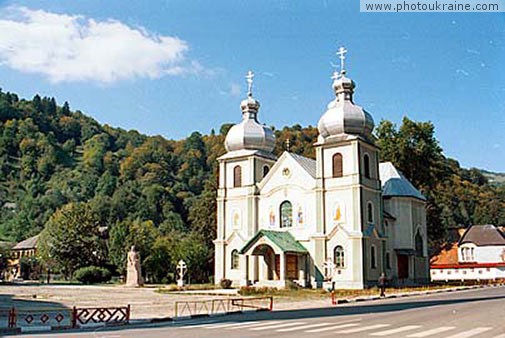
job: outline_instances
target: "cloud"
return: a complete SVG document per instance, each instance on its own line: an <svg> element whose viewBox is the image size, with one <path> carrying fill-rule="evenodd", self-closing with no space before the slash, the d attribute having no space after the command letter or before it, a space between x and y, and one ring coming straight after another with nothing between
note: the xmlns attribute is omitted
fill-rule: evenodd
<svg viewBox="0 0 505 338"><path fill-rule="evenodd" d="M220 95L236 97L240 95L241 93L241 86L237 83L231 83L229 90L219 90Z"/></svg>
<svg viewBox="0 0 505 338"><path fill-rule="evenodd" d="M0 64L25 73L41 74L53 82L68 82L87 81L103 83L112 83L120 80L140 78L159 78L166 75L176 75L202 73L206 70L196 61L192 61L187 59L188 43L174 36L166 36L150 33L144 27L130 27L116 20L99 21L79 15L56 14L42 10L32 10L25 7L10 7L0 11L0 36Z"/></svg>

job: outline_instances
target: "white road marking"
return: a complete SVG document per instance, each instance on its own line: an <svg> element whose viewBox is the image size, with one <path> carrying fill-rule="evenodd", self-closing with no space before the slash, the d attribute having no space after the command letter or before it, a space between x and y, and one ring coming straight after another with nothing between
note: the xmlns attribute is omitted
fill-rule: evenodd
<svg viewBox="0 0 505 338"><path fill-rule="evenodd" d="M310 330L304 331L307 333L317 333L326 331L335 330L342 328L358 326L360 324L354 323L349 323L347 324L343 324L329 327L317 329Z"/></svg>
<svg viewBox="0 0 505 338"><path fill-rule="evenodd" d="M448 327L440 327L425 331L413 334L408 335L407 337L414 338L421 338L444 332L454 329L455 327L450 326Z"/></svg>
<svg viewBox="0 0 505 338"><path fill-rule="evenodd" d="M253 323L257 323L257 321L248 321L244 322L238 322L217 324L211 325L203 328L207 329L210 329L223 328L235 326L241 326Z"/></svg>
<svg viewBox="0 0 505 338"><path fill-rule="evenodd" d="M315 324L312 324L294 327L292 328L288 328L284 329L276 330L276 332L289 332L294 331L301 330L318 327L330 325L332 323L319 323Z"/></svg>
<svg viewBox="0 0 505 338"><path fill-rule="evenodd" d="M183 326L175 326L182 329L187 329L200 328L211 325L217 323L217 321L213 321L211 322L207 322L199 324L193 325L192 325L189 323L188 323Z"/></svg>
<svg viewBox="0 0 505 338"><path fill-rule="evenodd" d="M386 336L391 335L402 332L416 329L421 327L423 326L417 325L409 325L405 326L380 332L371 333L370 335L375 336Z"/></svg>
<svg viewBox="0 0 505 338"><path fill-rule="evenodd" d="M334 332L336 333L343 333L343 334L360 332L365 331L381 328L391 326L390 324L377 324L373 325L361 327L350 329L338 331Z"/></svg>
<svg viewBox="0 0 505 338"><path fill-rule="evenodd" d="M477 328L459 333L445 338L466 338L474 336L480 334L480 333L488 331L492 329L491 327L479 327Z"/></svg>
<svg viewBox="0 0 505 338"><path fill-rule="evenodd" d="M238 326L226 328L224 329L228 330L232 330L241 329L245 327L249 328L250 327L260 326L273 324L275 323L279 323L282 321L268 321L266 322L259 322L247 324L242 325L237 327Z"/></svg>
<svg viewBox="0 0 505 338"><path fill-rule="evenodd" d="M277 324L271 325L258 327L252 328L248 330L254 331L258 331L274 329L291 326L296 325L301 325L307 323L305 322L289 322L291 323Z"/></svg>
<svg viewBox="0 0 505 338"><path fill-rule="evenodd" d="M505 334L501 334L499 335L492 338L505 338Z"/></svg>

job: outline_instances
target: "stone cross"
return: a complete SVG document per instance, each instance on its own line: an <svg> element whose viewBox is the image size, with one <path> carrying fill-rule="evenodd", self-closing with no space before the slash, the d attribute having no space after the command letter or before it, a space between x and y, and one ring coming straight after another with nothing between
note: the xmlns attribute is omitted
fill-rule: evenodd
<svg viewBox="0 0 505 338"><path fill-rule="evenodd" d="M186 274L187 270L187 264L182 260L180 260L177 265L176 269L178 273L179 277L177 281L178 288L179 287L183 287L184 285L184 275Z"/></svg>
<svg viewBox="0 0 505 338"><path fill-rule="evenodd" d="M248 96L252 97L252 93L253 79L255 74L250 70L249 70L245 78L248 84Z"/></svg>

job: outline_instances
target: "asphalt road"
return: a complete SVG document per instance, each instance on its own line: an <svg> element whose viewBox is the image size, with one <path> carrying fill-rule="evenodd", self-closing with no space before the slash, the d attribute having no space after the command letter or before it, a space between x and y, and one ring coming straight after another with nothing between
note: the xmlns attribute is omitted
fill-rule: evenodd
<svg viewBox="0 0 505 338"><path fill-rule="evenodd" d="M278 338L303 336L312 338L321 337L384 337L435 338L439 337L456 338L481 337L505 338L505 287L499 287L396 299L392 299L342 305L318 309L264 312L177 322L160 325L107 330L101 329L94 332L70 332L58 334L27 335L31 337L88 337L99 338L148 337L152 338L161 337L188 338L210 337L224 338L274 337Z"/></svg>

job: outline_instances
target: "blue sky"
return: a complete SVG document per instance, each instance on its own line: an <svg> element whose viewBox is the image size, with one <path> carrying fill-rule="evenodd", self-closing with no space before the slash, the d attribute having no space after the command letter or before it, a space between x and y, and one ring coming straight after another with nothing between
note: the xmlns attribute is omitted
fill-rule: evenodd
<svg viewBox="0 0 505 338"><path fill-rule="evenodd" d="M505 13L359 13L359 1L126 1L122 0L32 1L0 1L0 87L30 98L36 93L55 97L59 103L69 101L73 109L79 109L103 123L176 139L184 137L196 130L206 133L226 122L238 122L241 117L239 104L246 91L245 74L250 68L256 73L254 95L262 104L259 120L279 128L285 125L316 125L328 102L334 98L331 87L332 62L337 63L335 52L343 44L349 51L346 63L349 76L357 83L355 102L369 111L377 123L383 118L399 123L404 114L415 120L432 121L446 155L457 159L465 167L476 167L505 172ZM90 55L91 64L81 55Z"/></svg>

